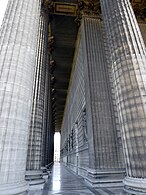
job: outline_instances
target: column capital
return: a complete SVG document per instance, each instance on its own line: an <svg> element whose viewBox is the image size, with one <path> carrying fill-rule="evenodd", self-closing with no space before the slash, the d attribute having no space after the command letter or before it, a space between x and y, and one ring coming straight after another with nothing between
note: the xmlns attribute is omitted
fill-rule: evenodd
<svg viewBox="0 0 146 195"><path fill-rule="evenodd" d="M88 0L78 0L78 1L77 5L78 3L77 15L75 21L76 22L78 26L80 26L82 18L85 17L97 18L101 20L102 19L101 15L100 2L98 1L92 0L86 1Z"/></svg>
<svg viewBox="0 0 146 195"><path fill-rule="evenodd" d="M42 7L41 7L43 11L47 12L49 15L49 13L53 13L54 9L54 4L52 0L42 0Z"/></svg>

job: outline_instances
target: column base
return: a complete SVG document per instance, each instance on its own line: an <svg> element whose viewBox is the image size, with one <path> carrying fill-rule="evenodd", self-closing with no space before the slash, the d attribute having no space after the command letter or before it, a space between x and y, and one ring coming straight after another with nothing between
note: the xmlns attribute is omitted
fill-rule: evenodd
<svg viewBox="0 0 146 195"><path fill-rule="evenodd" d="M29 185L29 190L34 190L34 189L38 190L43 189L45 183L45 179L43 179L43 175L42 171L26 171L26 181L28 181Z"/></svg>
<svg viewBox="0 0 146 195"><path fill-rule="evenodd" d="M54 162L54 161L45 166L48 170L49 169L53 166Z"/></svg>
<svg viewBox="0 0 146 195"><path fill-rule="evenodd" d="M125 186L124 185L124 190L129 193L132 193L138 195L145 195L146 193L146 179L138 178L126 177L123 182Z"/></svg>
<svg viewBox="0 0 146 195"><path fill-rule="evenodd" d="M123 184L123 180L125 177L125 170L120 170L116 171L118 170L113 171L115 170L109 171L103 171L91 170L91 169L86 171L88 172L86 179L85 177L85 180L90 186L95 187L114 187L116 186L121 187L125 186Z"/></svg>
<svg viewBox="0 0 146 195"><path fill-rule="evenodd" d="M49 163L47 166L46 164L47 171L49 175L52 173L52 167L54 163L55 162L53 162Z"/></svg>
<svg viewBox="0 0 146 195"><path fill-rule="evenodd" d="M44 178L46 182L47 178L48 180L49 174L47 171L47 168L45 167L41 167L42 173L43 180Z"/></svg>
<svg viewBox="0 0 146 195"><path fill-rule="evenodd" d="M13 184L0 185L0 195L27 195L27 191L29 187L27 182L25 180L23 183Z"/></svg>

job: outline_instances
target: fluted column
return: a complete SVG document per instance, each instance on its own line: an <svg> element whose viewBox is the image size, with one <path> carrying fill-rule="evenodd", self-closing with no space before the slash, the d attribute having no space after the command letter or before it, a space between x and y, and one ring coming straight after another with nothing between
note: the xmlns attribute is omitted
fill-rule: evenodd
<svg viewBox="0 0 146 195"><path fill-rule="evenodd" d="M47 164L45 159L46 157L46 141L48 138L48 130L49 132L48 125L49 121L48 120L48 114L49 116L48 107L49 95L50 88L49 83L49 63L46 68L46 74L45 89L44 105L44 116L43 131L43 136L42 151L42 166L45 167L48 163Z"/></svg>
<svg viewBox="0 0 146 195"><path fill-rule="evenodd" d="M122 133L124 150L127 169L127 176L124 181L126 188L142 191L146 192L146 121L145 123L146 117L146 50L144 42L142 37L134 14L131 6L129 0L101 0L101 4L102 12L106 29L111 55L112 64L111 65L113 76L113 83L115 90L116 100Z"/></svg>
<svg viewBox="0 0 146 195"><path fill-rule="evenodd" d="M44 10L43 8L42 8L40 17L38 41L37 63L37 65L35 75L35 82L33 92L34 90L33 99L33 104L31 118L30 130L29 141L27 157L27 165L26 170L27 168L27 173L26 177L28 180L28 177L32 177L32 181L33 179L34 181L33 174L37 180L36 175L42 175L41 170L42 152L43 136L44 120L45 106L44 102L45 98L45 83L46 79L45 78L46 74L47 58L47 52L48 22L48 15Z"/></svg>
<svg viewBox="0 0 146 195"><path fill-rule="evenodd" d="M40 6L40 1L38 0L28 1L30 0L9 0L8 5L5 16L0 33L0 194L3 195L11 195L19 193L23 193L27 188L25 180L26 159L27 155L28 137L29 129L30 115L32 103L32 92L34 76L35 64L35 58L37 42L37 37L39 20Z"/></svg>
<svg viewBox="0 0 146 195"><path fill-rule="evenodd" d="M84 63L85 85L85 95L86 99L87 119L88 138L89 150L89 165L88 176L87 180L94 185L98 186L105 185L121 185L122 181L124 177L124 167L122 155L119 141L120 137L117 131L116 121L114 115L113 105L112 94L108 72L106 57L106 51L105 47L104 42L106 42L105 38L103 34L103 27L102 22L95 18L85 17L83 23L81 27L81 32L84 36L84 45L83 50L85 58L84 59Z"/></svg>
<svg viewBox="0 0 146 195"><path fill-rule="evenodd" d="M51 102L51 91L50 80L49 65L48 65L46 73L47 74L46 79L47 84L46 87L46 93L45 100L46 98L45 113L46 111L45 120L45 127L43 143L43 149L44 147L43 154L43 160L42 162L44 166L48 166L50 162L51 155L50 150L51 152L51 139L50 135L52 130L52 119Z"/></svg>

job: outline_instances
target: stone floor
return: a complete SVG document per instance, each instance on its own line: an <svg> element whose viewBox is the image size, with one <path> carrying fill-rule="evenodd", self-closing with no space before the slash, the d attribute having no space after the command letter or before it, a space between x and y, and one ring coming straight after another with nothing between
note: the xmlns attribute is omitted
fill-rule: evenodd
<svg viewBox="0 0 146 195"><path fill-rule="evenodd" d="M94 195L92 194L99 195L128 195L121 189L116 187L114 188L102 188L94 189L86 185L86 183L79 177L74 174L69 170L65 167L61 165L58 163L56 163L53 168L53 170L51 176L48 181L45 185L43 190L35 191L31 191L30 190L29 195Z"/></svg>

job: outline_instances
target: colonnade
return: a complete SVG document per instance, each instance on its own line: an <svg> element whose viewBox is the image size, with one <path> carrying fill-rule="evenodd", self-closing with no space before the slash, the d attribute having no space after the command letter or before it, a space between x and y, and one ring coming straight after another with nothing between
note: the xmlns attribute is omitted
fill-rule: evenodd
<svg viewBox="0 0 146 195"><path fill-rule="evenodd" d="M41 1L37 0L30 1L26 0L13 0L8 2L8 5L0 33L0 99L1 110L0 119L0 135L1 139L0 144L0 194L24 194L28 188L28 182L25 181L26 172L30 178L37 175L42 175L41 166L45 166L49 164L49 159L47 163L43 157L49 156L48 152L46 136L48 133L47 125L49 117L49 112L48 110L50 102L48 94L49 92L49 65L47 60L48 26L48 15L41 5ZM42 178L38 181L43 182ZM53 141L53 133L51 138Z"/></svg>
<svg viewBox="0 0 146 195"><path fill-rule="evenodd" d="M145 121L146 115L146 81L146 53L145 44L129 0L100 0L103 20L103 23L96 18L84 17L82 21L81 34L82 45L80 51L82 55L86 55L82 62L84 66L82 74L86 81L82 92L85 96L84 102L82 106L83 110L79 115L80 119L74 122L76 132L80 133L79 125L81 125L80 120L84 117L84 135L82 151L86 151L86 161L89 165L87 170L86 181L90 183L105 183L106 179L115 182L117 178L124 181L125 188L136 191L146 192L146 145L145 141L146 131L146 125ZM45 166L53 160L53 130L51 111L51 104L50 79L48 59L48 25L49 21L48 17L49 13L43 8L41 0L9 0L8 5L0 32L0 194L6 195L19 194L24 194L28 187L27 183L25 180L26 169L29 177L37 174L41 175L41 166ZM74 132L71 128L72 134L68 131L70 145L69 149L73 151L74 141L77 140L75 151L79 154L80 141L76 134L74 139ZM68 150L66 141L62 140L62 160L66 156L67 152L63 158L63 149ZM85 171L81 166L82 171L78 168L77 172L84 175ZM125 161L126 167L126 178L124 175L124 165L122 161ZM85 117L87 121L87 129L85 129ZM62 137L63 140L65 134L62 128ZM79 156L76 154L78 164ZM103 174L105 179L101 181ZM98 90L103 94L99 95ZM122 150L125 153L123 158ZM108 176L113 174L113 178Z"/></svg>

